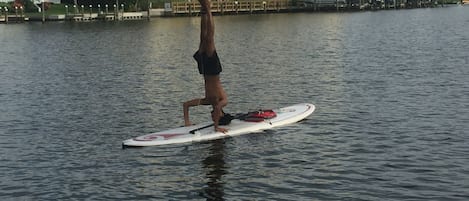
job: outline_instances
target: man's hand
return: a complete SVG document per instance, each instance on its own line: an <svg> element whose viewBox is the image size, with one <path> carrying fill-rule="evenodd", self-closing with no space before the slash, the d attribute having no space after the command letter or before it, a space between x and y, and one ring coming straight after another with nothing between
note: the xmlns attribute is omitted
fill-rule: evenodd
<svg viewBox="0 0 469 201"><path fill-rule="evenodd" d="M225 135L228 131L228 130L224 128L219 127L215 127L215 131L224 133Z"/></svg>
<svg viewBox="0 0 469 201"><path fill-rule="evenodd" d="M222 110L220 105L216 105L213 109L211 116L212 116L212 121L213 119L215 131L225 133L228 131L227 129L218 127L220 118L223 114Z"/></svg>

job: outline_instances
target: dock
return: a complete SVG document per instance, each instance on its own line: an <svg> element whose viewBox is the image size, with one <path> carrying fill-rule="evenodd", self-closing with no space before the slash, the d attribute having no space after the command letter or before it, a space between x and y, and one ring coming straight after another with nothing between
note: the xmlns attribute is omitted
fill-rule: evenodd
<svg viewBox="0 0 469 201"><path fill-rule="evenodd" d="M25 15L1 15L0 18L0 23L21 23L29 20L29 18L24 16Z"/></svg>
<svg viewBox="0 0 469 201"><path fill-rule="evenodd" d="M88 14L68 15L64 16L66 20L75 21L87 21L102 20L106 21L127 20L141 20L145 17L143 12L121 12L117 13L107 13L103 14L93 13Z"/></svg>
<svg viewBox="0 0 469 201"><path fill-rule="evenodd" d="M231 15L242 14L265 13L292 12L343 11L379 10L421 8L442 6L449 1L456 1L454 0L376 0L371 1L359 0L211 0L211 12L215 15ZM32 13L26 14L22 11L16 10L14 11L0 8L0 23L19 23L27 21L65 21L85 22L88 21L112 21L135 20L148 20L152 17L189 16L199 16L201 9L200 3L196 0L170 0L164 3L164 8L160 5L153 8L151 3L141 11L124 10L124 7L120 8L108 9L107 4L105 10L101 10L100 6L94 13L91 4L87 10L82 4L81 9L68 10L69 6L65 5L63 14ZM469 0L457 0L458 5L469 4Z"/></svg>
<svg viewBox="0 0 469 201"><path fill-rule="evenodd" d="M290 10L289 3L290 0L222 0L218 1L212 1L211 3L212 13L221 15L226 14L248 13L271 12L278 12ZM198 1L194 0L188 2L181 2L173 1L171 4L171 13L174 15L183 15L187 16L198 15L200 14L201 7Z"/></svg>

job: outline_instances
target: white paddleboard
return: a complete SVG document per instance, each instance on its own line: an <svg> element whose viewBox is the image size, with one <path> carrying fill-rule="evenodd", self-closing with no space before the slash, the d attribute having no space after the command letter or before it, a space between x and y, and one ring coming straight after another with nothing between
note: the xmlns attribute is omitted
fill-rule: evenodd
<svg viewBox="0 0 469 201"><path fill-rule="evenodd" d="M230 124L218 127L224 128L228 130L226 133L216 132L214 131L213 122L208 122L186 127L181 127L167 130L150 134L144 135L123 141L123 147L137 147L173 144L196 142L205 141L241 135L260 131L282 126L300 121L312 114L316 108L313 104L303 103L272 110L277 114L274 118L266 119L256 122L249 121L238 119L233 119Z"/></svg>

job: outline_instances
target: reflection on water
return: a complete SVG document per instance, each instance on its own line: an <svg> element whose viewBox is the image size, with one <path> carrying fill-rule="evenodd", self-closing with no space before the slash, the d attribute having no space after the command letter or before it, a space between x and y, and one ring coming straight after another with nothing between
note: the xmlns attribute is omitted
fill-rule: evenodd
<svg viewBox="0 0 469 201"><path fill-rule="evenodd" d="M209 155L202 161L203 167L206 173L207 185L204 189L202 196L208 198L206 199L212 201L219 200L224 200L224 181L222 177L227 173L225 165L224 156L225 152L224 145L224 140L217 140L210 143L211 145L209 149Z"/></svg>

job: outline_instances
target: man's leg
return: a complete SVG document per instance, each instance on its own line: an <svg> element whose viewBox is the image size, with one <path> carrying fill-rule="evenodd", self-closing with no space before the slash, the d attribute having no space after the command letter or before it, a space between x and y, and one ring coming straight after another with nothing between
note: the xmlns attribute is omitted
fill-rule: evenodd
<svg viewBox="0 0 469 201"><path fill-rule="evenodd" d="M199 0L199 1L201 5L201 32L200 39L199 52L207 54L207 56L211 57L215 51L214 34L215 30L213 18L211 11L211 4L210 0Z"/></svg>

